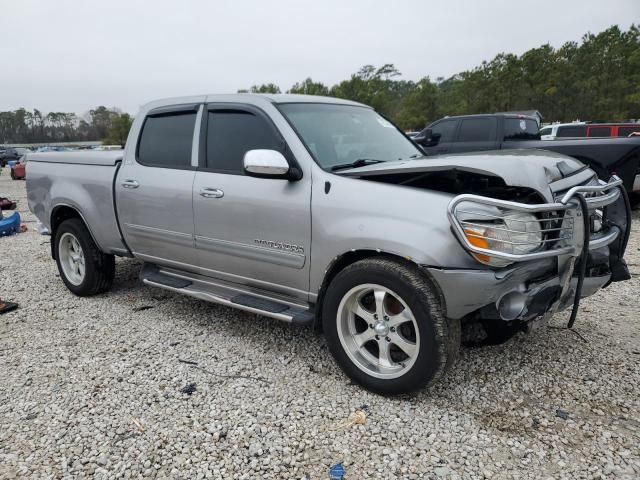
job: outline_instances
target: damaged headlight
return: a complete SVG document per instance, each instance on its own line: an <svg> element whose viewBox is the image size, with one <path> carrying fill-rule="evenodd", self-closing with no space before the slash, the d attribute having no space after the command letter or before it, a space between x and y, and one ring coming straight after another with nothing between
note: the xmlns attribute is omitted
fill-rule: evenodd
<svg viewBox="0 0 640 480"><path fill-rule="evenodd" d="M543 243L543 238L540 221L534 214L506 210L502 212L501 218L496 218L491 221L465 219L462 223L465 235L470 244L482 249L516 255L527 254L539 249ZM489 254L472 252L473 256L482 263L496 267L502 267L513 263L508 260L493 257Z"/></svg>

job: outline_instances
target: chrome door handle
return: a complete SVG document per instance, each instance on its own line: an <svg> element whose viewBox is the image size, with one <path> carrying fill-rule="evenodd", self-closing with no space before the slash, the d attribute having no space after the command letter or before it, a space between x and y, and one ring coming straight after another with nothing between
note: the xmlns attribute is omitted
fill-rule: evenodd
<svg viewBox="0 0 640 480"><path fill-rule="evenodd" d="M124 180L121 185L125 188L131 189L135 189L139 187L139 183L137 181L133 180Z"/></svg>
<svg viewBox="0 0 640 480"><path fill-rule="evenodd" d="M222 190L215 188L203 188L200 190L200 194L202 197L209 198L221 198L224 196L224 192Z"/></svg>

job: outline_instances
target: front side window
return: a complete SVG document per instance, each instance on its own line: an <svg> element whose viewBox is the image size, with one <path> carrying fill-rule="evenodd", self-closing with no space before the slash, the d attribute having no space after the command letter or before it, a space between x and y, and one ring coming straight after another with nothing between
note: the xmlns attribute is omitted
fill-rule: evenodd
<svg viewBox="0 0 640 480"><path fill-rule="evenodd" d="M541 136L551 135L552 133L552 128L550 127L546 127L542 129L541 128L540 132L539 132Z"/></svg>
<svg viewBox="0 0 640 480"><path fill-rule="evenodd" d="M147 117L143 126L138 146L137 159L141 164L167 168L189 168L191 164L191 153L196 115L195 111L186 113L168 114Z"/></svg>
<svg viewBox="0 0 640 480"><path fill-rule="evenodd" d="M394 161L423 155L421 151L391 123L368 107L317 103L293 103L289 104L281 104L279 108L297 132L319 165L324 169L330 170L333 166L351 163L361 160Z"/></svg>
<svg viewBox="0 0 640 480"><path fill-rule="evenodd" d="M250 112L241 110L216 110L208 112L207 133L207 144L206 165L208 169L229 173L244 174L244 156L247 151L255 149L270 149L283 151L283 142L276 134L273 128L261 117Z"/></svg>
<svg viewBox="0 0 640 480"><path fill-rule="evenodd" d="M504 140L536 140L540 138L540 135L548 135L542 131L538 132L538 124L535 119L519 118L504 118ZM542 130L548 130L550 134L551 128Z"/></svg>
<svg viewBox="0 0 640 480"><path fill-rule="evenodd" d="M439 144L452 142L456 129L458 122L457 120L445 120L438 123L432 127L432 134L439 134L438 142Z"/></svg>
<svg viewBox="0 0 640 480"><path fill-rule="evenodd" d="M495 140L497 127L495 118L474 118L472 119L463 119L461 123L460 130L458 134L458 142L482 142Z"/></svg>

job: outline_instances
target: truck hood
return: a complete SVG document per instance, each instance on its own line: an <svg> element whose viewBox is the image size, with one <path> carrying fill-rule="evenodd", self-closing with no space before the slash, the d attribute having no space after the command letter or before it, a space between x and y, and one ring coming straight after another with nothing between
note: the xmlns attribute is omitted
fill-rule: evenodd
<svg viewBox="0 0 640 480"><path fill-rule="evenodd" d="M552 152L532 149L519 149L517 150L495 151L425 157L374 164L358 168L346 170L340 173L346 175L365 179L372 177L403 175L414 173L418 175L431 172L460 171L486 176L498 177L502 179L506 185L516 187L525 187L534 189L548 198L551 184L585 170L587 167L576 159Z"/></svg>

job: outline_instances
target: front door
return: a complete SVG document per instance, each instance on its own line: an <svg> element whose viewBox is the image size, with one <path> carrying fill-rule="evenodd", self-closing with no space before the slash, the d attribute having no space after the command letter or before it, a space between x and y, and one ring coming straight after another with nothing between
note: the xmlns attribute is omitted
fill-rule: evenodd
<svg viewBox="0 0 640 480"><path fill-rule="evenodd" d="M192 164L192 151L197 113L196 106L176 109L164 109L155 115L152 111L144 120L134 158L127 158L119 171L115 186L117 209L122 231L128 246L136 256L150 262L181 267L194 261L192 189L196 166Z"/></svg>
<svg viewBox="0 0 640 480"><path fill-rule="evenodd" d="M209 105L205 117L204 154L194 182L193 197L196 248L198 255L198 264L203 274L254 287L278 291L287 295L306 299L309 282L309 265L311 238L310 204L311 200L311 179L308 174L296 182L284 179L258 178L246 175L243 166L244 153L253 149L275 149L288 156L288 149L276 128L265 114L255 107L234 104L230 105Z"/></svg>

